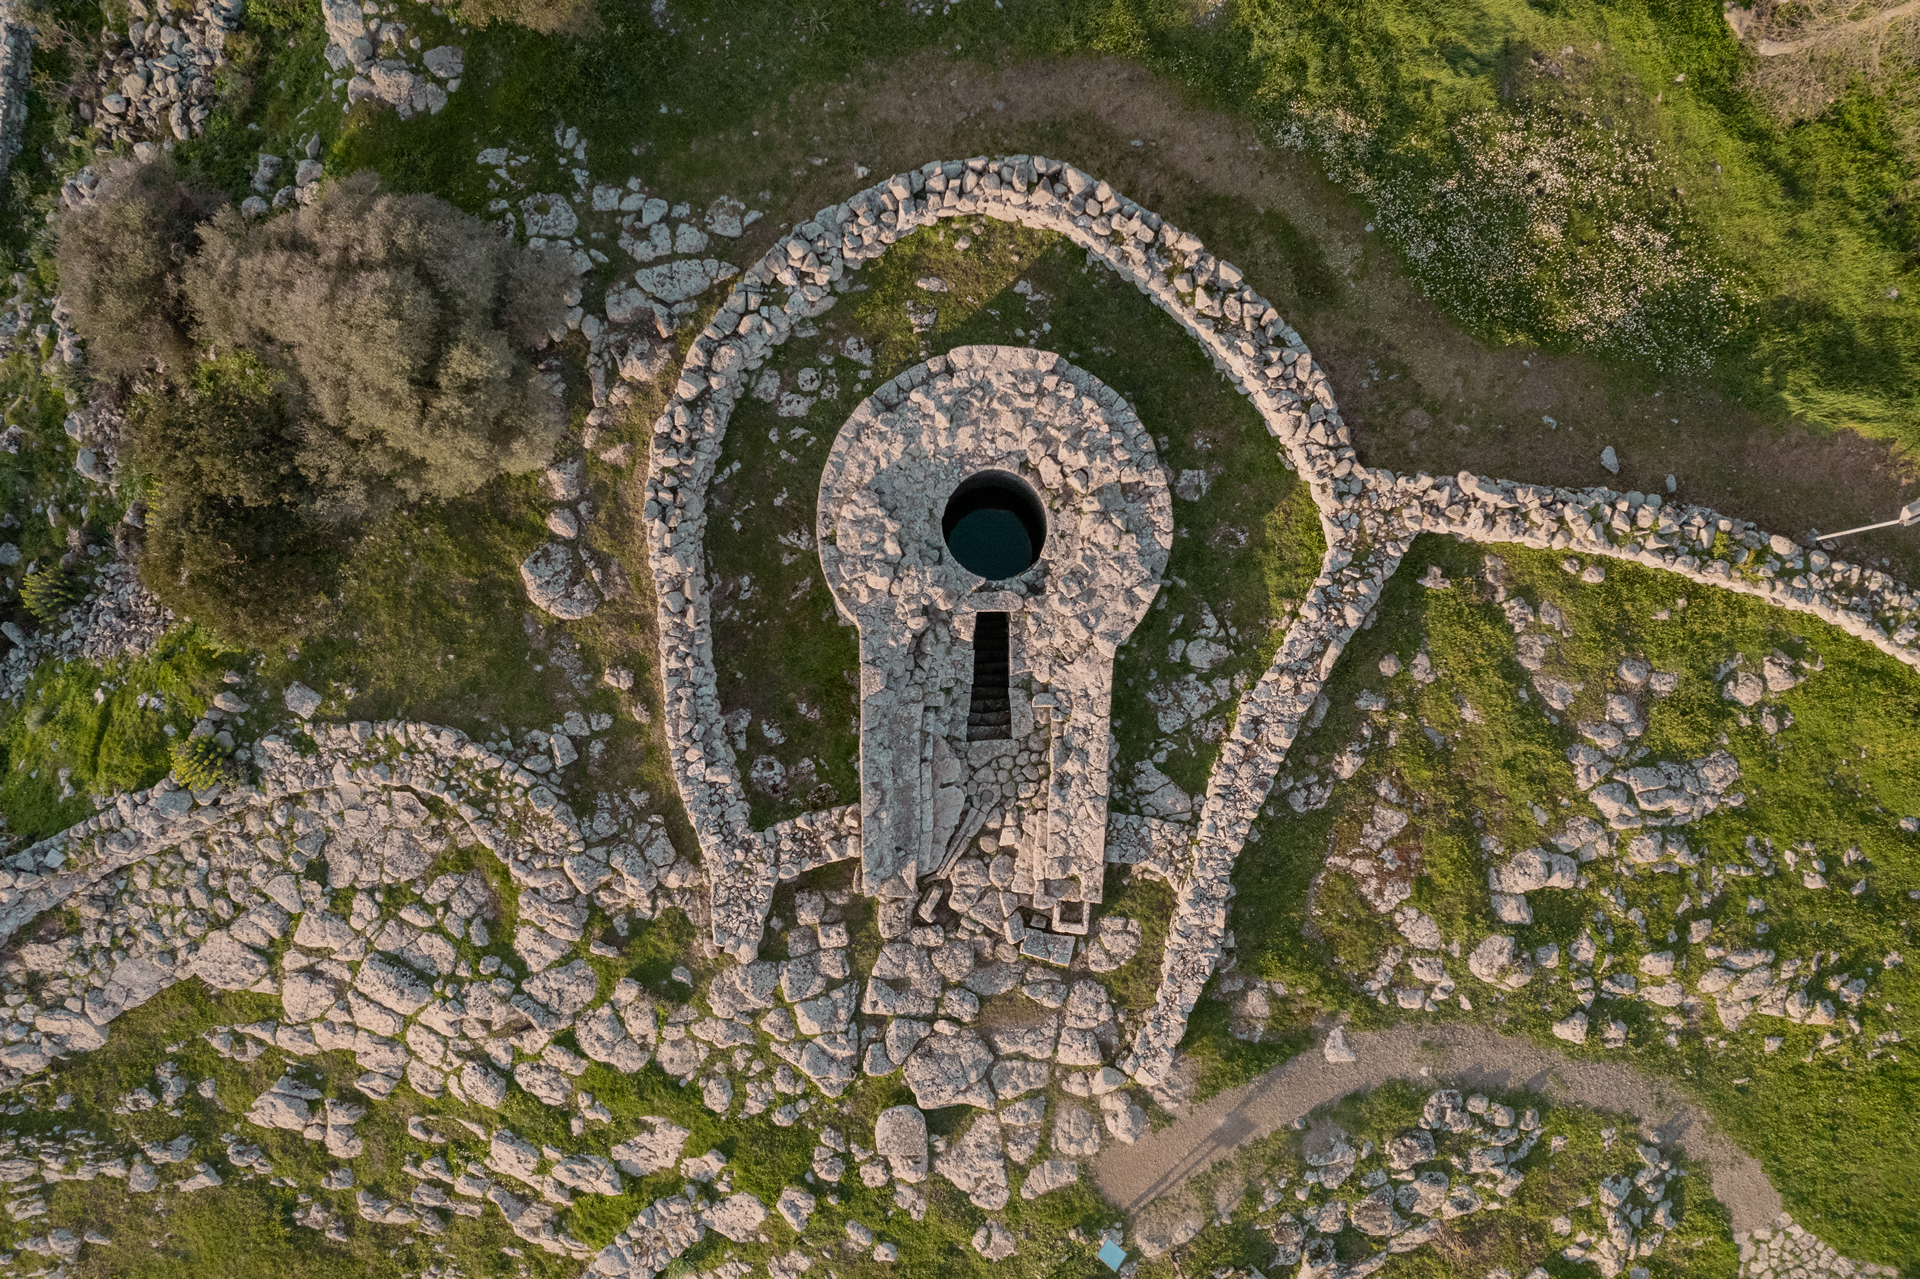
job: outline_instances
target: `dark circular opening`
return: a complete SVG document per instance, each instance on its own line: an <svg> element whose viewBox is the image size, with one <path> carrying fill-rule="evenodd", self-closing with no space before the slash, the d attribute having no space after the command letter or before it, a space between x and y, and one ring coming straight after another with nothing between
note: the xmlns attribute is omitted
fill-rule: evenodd
<svg viewBox="0 0 1920 1279"><path fill-rule="evenodd" d="M1016 576L1037 562L1046 537L1045 510L1033 489L1017 476L1001 471L988 471L971 476L960 484L947 503L941 523L946 544L962 566L988 580L1003 580Z"/></svg>

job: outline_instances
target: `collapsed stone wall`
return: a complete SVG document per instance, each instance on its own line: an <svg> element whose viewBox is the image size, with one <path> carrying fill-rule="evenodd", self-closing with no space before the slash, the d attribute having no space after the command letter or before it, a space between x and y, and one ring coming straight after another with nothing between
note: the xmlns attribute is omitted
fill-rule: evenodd
<svg viewBox="0 0 1920 1279"><path fill-rule="evenodd" d="M112 1021L182 980L279 996L282 1019L208 1032L215 1051L248 1061L270 1046L293 1060L341 1050L359 1059L358 1092L381 1100L403 1085L428 1098L449 1094L480 1108L500 1107L510 1081L541 1101L591 1117L603 1113L575 1082L586 1061L551 1041L569 1027L586 1056L633 1072L686 1031L628 980L606 994L577 947L612 954L584 935L592 906L606 912L616 932L673 904L698 921L706 907L697 866L678 857L660 825L607 798L589 818L577 817L524 762L475 744L455 729L389 721L312 725L305 736L271 732L252 746L260 781L188 792L165 780L148 792L121 795L96 815L0 862L0 942L63 904L79 917L78 931L18 946L0 974L0 1092L18 1089L60 1057L103 1047ZM597 1255L557 1226L522 1142L504 1129L493 1135L499 1179L455 1187L473 1202L417 1190L411 1207L360 1194L360 1216L439 1234L446 1209L473 1214L492 1201L519 1236L551 1252L587 1259ZM291 1071L246 1110L250 1124L299 1130L340 1159L356 1156L362 1106L321 1097ZM94 1163L141 1194L164 1184L155 1164L182 1165L166 1189L183 1193L222 1183L184 1139ZM483 873L431 873L441 855L473 842L492 850L519 890L519 917L503 920L495 891ZM620 1173L582 1156L552 1170L591 1193L620 1194ZM502 927L513 927L514 967L489 956L471 965L455 943L483 947ZM229 1161L261 1172L259 1149L229 1141ZM318 699L296 684L288 705L309 715ZM302 1224L332 1231L339 1225L317 1206ZM336 915L327 907L338 892L353 892L351 911ZM385 894L396 883L412 886L406 906ZM305 872L317 861L326 867L325 885ZM138 1091L122 1101L129 1110L145 1108ZM249 708L232 698L222 706L237 716ZM696 1187L685 1202L707 1209Z"/></svg>
<svg viewBox="0 0 1920 1279"><path fill-rule="evenodd" d="M154 142L184 141L201 135L216 103L215 73L228 65L225 52L227 38L239 28L243 7L239 0L199 0L185 17L166 9L148 22L145 6L135 1L124 47L118 46L118 32L105 31L110 44L93 76L98 105L84 107L108 142L147 147L142 159L151 158Z"/></svg>
<svg viewBox="0 0 1920 1279"><path fill-rule="evenodd" d="M173 624L176 617L143 586L133 564L118 560L103 565L81 602L64 611L54 625L28 635L12 622L4 623L5 632L12 645L0 659L0 696L18 703L35 669L44 661L84 660L101 663L122 655L138 656L150 650Z"/></svg>
<svg viewBox="0 0 1920 1279"><path fill-rule="evenodd" d="M31 30L22 22L15 19L13 3L0 4L0 181L4 181L22 146L21 139L28 111L27 96L29 90L32 46Z"/></svg>

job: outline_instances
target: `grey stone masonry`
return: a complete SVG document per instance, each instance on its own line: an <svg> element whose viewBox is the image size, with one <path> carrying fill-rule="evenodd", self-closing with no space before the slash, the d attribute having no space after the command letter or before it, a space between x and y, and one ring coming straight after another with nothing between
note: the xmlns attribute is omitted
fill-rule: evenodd
<svg viewBox="0 0 1920 1279"><path fill-rule="evenodd" d="M1854 1276L1884 1276L1891 1279L1899 1273L1895 1266L1858 1262L1847 1258L1793 1221L1790 1215L1782 1213L1772 1226L1747 1233L1736 1233L1735 1240L1740 1249L1740 1277L1744 1279L1839 1279Z"/></svg>
<svg viewBox="0 0 1920 1279"><path fill-rule="evenodd" d="M1609 557L1674 572L1699 583L1758 597L1784 608L1818 617L1910 666L1920 667L1920 596L1881 571L1839 559L1705 507L1669 503L1658 495L1598 488L1571 490L1489 478L1462 471L1458 476L1399 475L1383 470L1366 470L1366 504L1373 512L1396 515L1408 534L1434 531L1477 542L1511 542L1539 549Z"/></svg>
<svg viewBox="0 0 1920 1279"><path fill-rule="evenodd" d="M1880 572L1841 561L1702 508L1672 509L1657 497L1606 490L1559 490L1474 477L1402 476L1360 465L1328 384L1300 337L1231 265L1209 255L1202 244L1088 174L1046 157L1019 155L932 163L891 177L799 224L742 277L691 349L652 439L645 514L659 609L663 683L674 774L702 848L711 881L714 941L744 960L756 954L773 887L821 841L751 831L737 763L724 733L714 675L704 555L705 500L731 410L746 382L797 324L831 310L858 270L903 236L943 218L985 216L1059 233L1146 294L1187 332L1259 412L1316 501L1327 549L1320 573L1266 673L1243 698L1197 813L1190 821L1115 819L1106 842L1110 860L1148 864L1177 889L1157 999L1119 1064L1142 1084L1164 1078L1195 1002L1223 952L1234 860L1346 642L1367 618L1413 537L1424 531L1629 559L1819 616L1911 665L1920 666L1920 598ZM859 811L839 809L843 856Z"/></svg>
<svg viewBox="0 0 1920 1279"><path fill-rule="evenodd" d="M21 147L21 137L27 114L27 95L29 90L32 41L30 28L16 19L13 3L0 4L0 180L4 180Z"/></svg>
<svg viewBox="0 0 1920 1279"><path fill-rule="evenodd" d="M1101 900L1113 656L1153 601L1172 541L1173 521L1166 481L1146 432L1121 396L1051 353L1007 347L963 347L904 372L860 405L837 436L820 484L818 540L825 576L841 610L861 631L862 884L869 895L912 899L959 855L974 832L1010 798L979 764L997 758L998 742L968 742L969 640L980 611L1010 615L1015 737L1040 722L1050 774L1044 800L1023 816L1014 889L1042 911L1070 902L1069 930L1084 933L1089 905ZM1047 533L1037 561L1014 578L990 582L962 566L942 544L941 512L960 482L991 471L1028 481L1046 507Z"/></svg>

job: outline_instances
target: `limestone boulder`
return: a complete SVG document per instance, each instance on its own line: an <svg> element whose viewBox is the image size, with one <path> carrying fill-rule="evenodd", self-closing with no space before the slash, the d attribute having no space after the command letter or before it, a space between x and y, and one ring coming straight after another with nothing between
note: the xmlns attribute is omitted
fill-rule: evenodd
<svg viewBox="0 0 1920 1279"><path fill-rule="evenodd" d="M690 1131L664 1118L650 1117L641 1121L648 1126L633 1137L612 1147L610 1153L623 1171L636 1177L645 1176L675 1167Z"/></svg>
<svg viewBox="0 0 1920 1279"><path fill-rule="evenodd" d="M227 930L216 930L208 935L203 945L190 962L189 971L211 986L224 990L251 990L269 976L270 968L267 958L238 941Z"/></svg>
<svg viewBox="0 0 1920 1279"><path fill-rule="evenodd" d="M893 1176L910 1184L925 1181L928 1167L928 1141L926 1120L922 1111L914 1106L902 1105L882 1111L875 1124L875 1149L888 1163Z"/></svg>
<svg viewBox="0 0 1920 1279"><path fill-rule="evenodd" d="M1007 1206L1009 1189L1000 1125L997 1118L990 1114L978 1117L959 1141L935 1159L934 1170L968 1196L974 1205L988 1211L996 1211Z"/></svg>
<svg viewBox="0 0 1920 1279"><path fill-rule="evenodd" d="M1494 935L1485 939L1470 953L1468 963L1469 971L1482 982L1511 989L1518 989L1528 984L1533 974L1532 960L1524 951L1517 948L1513 936Z"/></svg>
<svg viewBox="0 0 1920 1279"><path fill-rule="evenodd" d="M714 1205L706 1211L705 1220L712 1230L737 1243L757 1242L761 1227L768 1215L765 1205L755 1196L747 1192L739 1192Z"/></svg>
<svg viewBox="0 0 1920 1279"><path fill-rule="evenodd" d="M563 620L579 620L592 614L600 603L598 593L584 575L576 555L565 542L548 542L528 556L521 566L521 574L529 600L544 612Z"/></svg>
<svg viewBox="0 0 1920 1279"><path fill-rule="evenodd" d="M964 1104L989 1109L995 1102L987 1077L994 1061L993 1054L976 1034L964 1030L954 1033L928 1035L905 1062L904 1075L920 1109L929 1110Z"/></svg>

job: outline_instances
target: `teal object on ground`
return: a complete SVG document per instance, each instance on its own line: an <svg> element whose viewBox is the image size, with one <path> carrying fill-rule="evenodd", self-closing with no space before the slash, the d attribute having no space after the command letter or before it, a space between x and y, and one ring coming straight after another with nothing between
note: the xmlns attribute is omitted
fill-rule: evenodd
<svg viewBox="0 0 1920 1279"><path fill-rule="evenodd" d="M1127 1258L1127 1252L1115 1242L1109 1240L1103 1244L1097 1255L1099 1259L1108 1265L1111 1270L1118 1271Z"/></svg>

